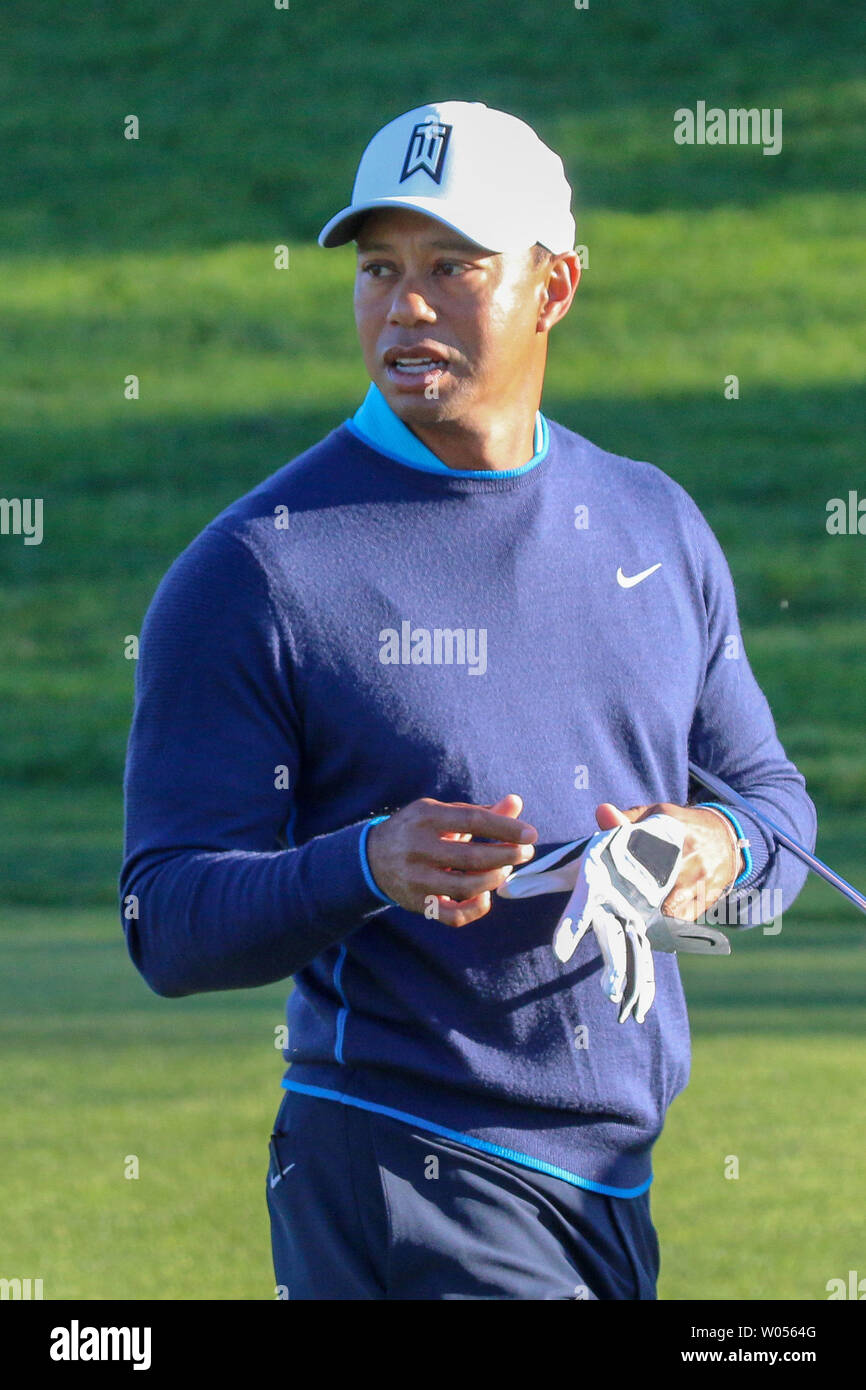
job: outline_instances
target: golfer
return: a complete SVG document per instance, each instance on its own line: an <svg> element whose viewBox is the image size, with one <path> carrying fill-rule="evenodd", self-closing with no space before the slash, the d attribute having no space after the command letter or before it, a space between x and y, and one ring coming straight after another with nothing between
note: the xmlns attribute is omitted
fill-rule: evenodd
<svg viewBox="0 0 866 1390"><path fill-rule="evenodd" d="M406 112L375 134L361 157L351 201L319 234L322 247L357 243L354 312L369 388L354 415L217 517L172 564L143 623L126 781L127 831L121 889L129 953L151 988L169 997L295 980L288 1006L287 1072L271 1138L267 1184L277 1296L297 1300L654 1299L660 1258L650 1210L651 1154L670 1104L689 1079L689 1027L676 954L648 951L655 996L644 1017L621 1017L602 987L598 938L589 930L570 958L551 949L565 897L496 895L511 873L557 846L656 815L683 823L682 857L663 912L688 922L702 906L724 904L727 922L758 921L761 888L788 908L806 876L754 816L696 802L688 760L716 773L797 838L814 845L815 815L801 775L785 754L743 648L730 572L712 531L683 488L652 465L612 455L539 412L550 332L570 309L580 276L570 192L561 161L523 121L478 102L441 101Z"/></svg>

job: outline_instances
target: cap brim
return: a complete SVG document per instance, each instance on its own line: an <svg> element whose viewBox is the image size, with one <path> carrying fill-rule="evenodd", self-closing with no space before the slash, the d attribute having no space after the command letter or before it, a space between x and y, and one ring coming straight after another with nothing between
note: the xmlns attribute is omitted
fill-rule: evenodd
<svg viewBox="0 0 866 1390"><path fill-rule="evenodd" d="M523 245L492 247L483 237L483 229L460 226L442 216L437 210L441 205L440 199L406 196L405 197L376 199L362 205L345 208L328 221L319 234L318 243L323 247L330 248L345 244L354 239L362 220L369 212L385 208L406 208L423 213L452 230L462 237L492 254L508 250L523 249Z"/></svg>

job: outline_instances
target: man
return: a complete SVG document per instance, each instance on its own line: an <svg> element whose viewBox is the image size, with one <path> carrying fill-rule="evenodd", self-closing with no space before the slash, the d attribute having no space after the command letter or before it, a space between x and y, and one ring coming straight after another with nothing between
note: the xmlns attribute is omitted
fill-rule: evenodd
<svg viewBox="0 0 866 1390"><path fill-rule="evenodd" d="M550 948L563 897L495 897L513 870L551 847L660 812L683 823L683 859L663 911L689 920L725 894L729 922L750 889L777 888L786 907L800 890L806 869L779 857L758 820L690 803L688 758L715 771L802 839L814 838L814 810L743 654L731 578L717 541L691 499L660 470L607 453L539 413L549 333L569 309L580 275L563 164L522 121L478 103L442 102L411 110L379 130L363 154L350 203L320 233L323 247L357 241L355 315L370 388L357 414L216 518L177 560L159 588L144 624L127 773L127 847L122 879L130 954L152 988L165 996L258 985L293 975L285 1089L271 1141L268 1192L277 1287L289 1299L654 1299L659 1255L649 1207L652 1146L689 1071L688 1021L675 955L653 954L655 1000L644 1019L620 1020L599 987L600 953L590 933L565 965Z"/></svg>

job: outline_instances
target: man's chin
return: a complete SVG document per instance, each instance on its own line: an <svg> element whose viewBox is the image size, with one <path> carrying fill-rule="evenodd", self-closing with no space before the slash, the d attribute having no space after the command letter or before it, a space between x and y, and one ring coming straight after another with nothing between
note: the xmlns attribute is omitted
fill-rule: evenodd
<svg viewBox="0 0 866 1390"><path fill-rule="evenodd" d="M412 389L405 389L386 377L376 383L388 404L397 416L406 424L419 423L432 424L454 418L456 406L456 392L451 388L451 384L443 382L440 390L440 378L435 378Z"/></svg>

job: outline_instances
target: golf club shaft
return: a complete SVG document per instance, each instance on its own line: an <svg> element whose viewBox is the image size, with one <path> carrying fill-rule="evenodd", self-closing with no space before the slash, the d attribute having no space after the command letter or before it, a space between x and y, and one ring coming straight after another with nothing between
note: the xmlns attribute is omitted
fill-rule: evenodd
<svg viewBox="0 0 866 1390"><path fill-rule="evenodd" d="M717 776L704 770L691 761L688 765L692 777L705 788L713 792L718 798L742 809L755 817L771 831L777 842L799 858L815 873L827 881L866 914L866 897L817 857L775 824L756 807Z"/></svg>

